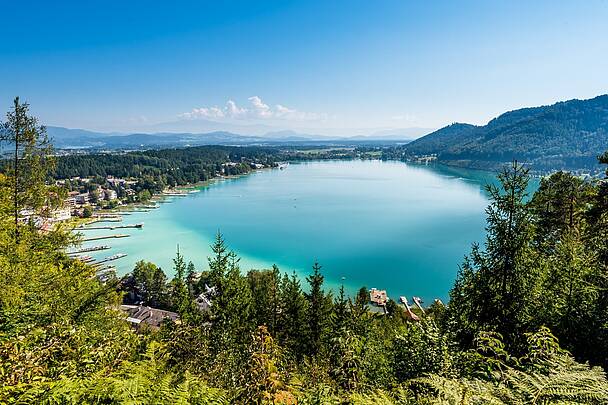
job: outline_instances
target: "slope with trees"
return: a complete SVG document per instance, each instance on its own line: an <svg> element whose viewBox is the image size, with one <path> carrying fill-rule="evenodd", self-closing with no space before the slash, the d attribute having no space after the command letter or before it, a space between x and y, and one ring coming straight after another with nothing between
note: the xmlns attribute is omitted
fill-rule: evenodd
<svg viewBox="0 0 608 405"><path fill-rule="evenodd" d="M597 154L608 148L608 95L603 95L587 100L571 100L547 106L520 109L504 113L483 126L475 126L464 124L453 124L416 140L396 150L391 151L387 156L438 154L439 160L450 164L480 168L495 168L514 159L531 165L536 170L583 169L592 169L597 167Z"/></svg>

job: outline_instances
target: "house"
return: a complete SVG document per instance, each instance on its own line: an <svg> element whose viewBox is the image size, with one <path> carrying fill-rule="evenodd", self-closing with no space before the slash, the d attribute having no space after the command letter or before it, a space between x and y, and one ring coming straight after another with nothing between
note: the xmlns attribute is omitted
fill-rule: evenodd
<svg viewBox="0 0 608 405"><path fill-rule="evenodd" d="M76 206L76 198L74 197L69 197L64 200L64 204L68 207L73 208Z"/></svg>
<svg viewBox="0 0 608 405"><path fill-rule="evenodd" d="M87 193L84 193L78 194L74 197L77 204L85 204L89 203L90 199L90 195L87 191Z"/></svg>
<svg viewBox="0 0 608 405"><path fill-rule="evenodd" d="M68 207L64 207L53 210L50 214L50 218L49 218L51 222L57 222L69 220L71 217L71 210L69 206Z"/></svg>
<svg viewBox="0 0 608 405"><path fill-rule="evenodd" d="M370 291L370 301L374 304L378 306L385 306L387 302L388 299L386 290L379 290L373 287Z"/></svg>
<svg viewBox="0 0 608 405"><path fill-rule="evenodd" d="M104 198L109 201L114 200L118 198L116 191L115 191L111 189L107 189L105 190L104 191Z"/></svg>
<svg viewBox="0 0 608 405"><path fill-rule="evenodd" d="M126 183L126 179L116 178L110 176L106 179L108 183L115 187L122 186L124 186Z"/></svg>
<svg viewBox="0 0 608 405"><path fill-rule="evenodd" d="M156 329L160 328L160 327L165 320L173 322L179 322L179 314L169 311L163 310L141 305L121 305L120 308L122 311L126 312L127 316L126 320L132 324L136 329L140 329L142 325L146 325L151 328Z"/></svg>

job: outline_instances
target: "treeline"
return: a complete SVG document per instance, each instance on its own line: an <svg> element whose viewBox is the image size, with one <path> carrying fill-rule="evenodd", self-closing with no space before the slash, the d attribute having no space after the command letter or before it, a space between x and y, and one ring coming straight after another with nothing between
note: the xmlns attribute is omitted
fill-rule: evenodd
<svg viewBox="0 0 608 405"><path fill-rule="evenodd" d="M156 183L169 186L184 185L208 180L220 174L229 175L235 175L247 173L253 168L255 163L271 166L275 165L278 153L273 148L209 146L187 148L156 150L115 154L74 155L59 157L54 173L55 178L61 179L79 177L111 176L125 178L134 178ZM234 163L234 165L223 165L226 163Z"/></svg>
<svg viewBox="0 0 608 405"><path fill-rule="evenodd" d="M14 220L22 206L42 213L49 200L39 197L52 162L38 159L46 151L27 146L10 170L0 176L0 403L45 403L344 404L433 404L529 404L606 404L608 381L601 365L606 365L608 230L608 181L593 185L563 172L546 179L530 201L526 197L527 172L515 164L500 174L501 187L489 187L491 202L487 210L487 239L484 246L474 246L462 265L447 306L437 304L427 309L420 322L411 321L392 300L385 316L368 310L365 288L355 298L326 291L320 266L315 264L305 282L276 268L242 273L238 258L218 235L207 265L197 269L178 254L174 262L174 277L170 282L158 267L142 261L129 278L101 283L93 268L66 256L63 250L75 241L61 228L41 232L32 224ZM167 322L158 330L142 328L136 334L118 308L126 293L128 298L178 311L180 322ZM40 128L27 115L27 107L16 102L6 125L14 133L39 134ZM23 169L36 162L36 174ZM201 305L201 295L211 303Z"/></svg>

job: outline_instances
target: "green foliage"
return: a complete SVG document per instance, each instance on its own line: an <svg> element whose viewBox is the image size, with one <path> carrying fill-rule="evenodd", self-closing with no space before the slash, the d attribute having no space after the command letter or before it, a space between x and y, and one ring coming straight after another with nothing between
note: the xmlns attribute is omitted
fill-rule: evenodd
<svg viewBox="0 0 608 405"><path fill-rule="evenodd" d="M538 269L534 251L531 247L533 237L530 212L526 204L528 178L527 171L514 162L510 168L505 168L499 176L501 187L487 186L492 200L487 210L487 237L484 251L474 244L470 257L465 259L450 295L449 319L452 328L463 342L470 341L475 330L494 329L508 337L508 342L511 347L516 347L519 343L518 338L529 326L531 317L529 310L535 298Z"/></svg>
<svg viewBox="0 0 608 405"><path fill-rule="evenodd" d="M308 302L307 314L309 330L308 329L309 343L308 351L310 355L316 355L320 353L323 344L328 337L330 325L331 308L332 300L331 295L324 292L323 287L324 278L320 272L321 267L316 261L313 266L313 273L309 276L306 279L310 286L310 292L305 295Z"/></svg>
<svg viewBox="0 0 608 405"><path fill-rule="evenodd" d="M139 198L143 201L149 198L149 193L160 191L166 186L184 185L208 180L220 174L227 175L234 175L245 174L252 170L251 163L255 162L272 166L278 157L278 149L250 147L201 146L188 148L154 150L116 154L105 154L75 155L59 157L54 177L62 179L75 177L110 176L139 179L134 189L139 193ZM235 163L225 167L221 165L228 162Z"/></svg>
<svg viewBox="0 0 608 405"><path fill-rule="evenodd" d="M131 300L144 305L162 309L168 308L168 302L166 280L166 276L162 270L153 263L142 261L138 261L136 264L131 276L126 283L125 288L132 292L134 296Z"/></svg>
<svg viewBox="0 0 608 405"><path fill-rule="evenodd" d="M534 169L543 170L597 168L597 154L606 148L605 140L608 133L608 94L587 100L572 100L547 106L521 109L504 113L483 126L475 126L464 124L453 124L387 153L387 156L438 154L439 160L457 165L486 169L490 168L494 169L514 159L531 164Z"/></svg>
<svg viewBox="0 0 608 405"><path fill-rule="evenodd" d="M106 403L141 404L196 404L213 405L228 404L227 395L221 390L211 388L201 379L188 372L174 371L166 367L166 353L159 344L154 344L149 347L142 360L135 363L123 362L119 368L108 375L104 373L97 373L85 378L62 379L55 381L37 383L27 391L19 398L19 402L26 403L55 404L60 403L83 404Z"/></svg>

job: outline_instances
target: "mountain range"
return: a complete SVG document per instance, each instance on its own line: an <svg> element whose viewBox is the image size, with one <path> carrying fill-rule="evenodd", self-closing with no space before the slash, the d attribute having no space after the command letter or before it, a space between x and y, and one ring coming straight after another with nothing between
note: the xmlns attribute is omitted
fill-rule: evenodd
<svg viewBox="0 0 608 405"><path fill-rule="evenodd" d="M402 147L407 154L414 155L437 154L440 162L456 165L481 168L494 168L512 160L518 160L529 164L536 169L545 170L581 168L597 166L597 156L608 149L608 95L602 95L591 99L563 101L552 105L520 109L504 113L482 126L458 123L447 126L420 138Z"/></svg>
<svg viewBox="0 0 608 405"><path fill-rule="evenodd" d="M388 144L405 143L432 130L422 128L411 128L388 131L379 131L367 136L347 136L337 137L300 133L288 130L267 132L262 135L243 135L225 131L215 131L202 133L180 132L130 133L107 133L78 129L72 129L55 126L47 126L47 132L55 147L62 149L128 149L214 145L292 144L359 144L367 142Z"/></svg>

